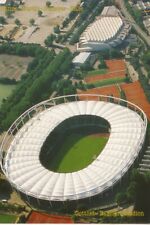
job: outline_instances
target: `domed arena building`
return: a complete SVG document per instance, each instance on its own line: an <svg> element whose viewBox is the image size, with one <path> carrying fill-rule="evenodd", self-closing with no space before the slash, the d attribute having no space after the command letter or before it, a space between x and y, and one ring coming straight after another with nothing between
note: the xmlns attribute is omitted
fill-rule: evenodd
<svg viewBox="0 0 150 225"><path fill-rule="evenodd" d="M93 51L97 51L110 48L115 47L119 45L124 41L128 34L130 30L130 25L128 21L123 17L118 9L114 6L106 6L99 17L97 17L95 21L87 27L80 37L79 43L77 45L77 50L80 51L89 51L89 52Z"/></svg>

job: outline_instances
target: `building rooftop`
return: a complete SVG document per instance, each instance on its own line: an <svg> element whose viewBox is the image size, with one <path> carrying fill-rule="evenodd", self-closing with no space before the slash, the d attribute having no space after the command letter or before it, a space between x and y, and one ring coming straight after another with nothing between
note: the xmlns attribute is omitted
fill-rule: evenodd
<svg viewBox="0 0 150 225"><path fill-rule="evenodd" d="M122 19L118 16L116 17L101 17L89 26L88 27L82 35L80 39L81 43L82 41L85 42L104 42L110 40L115 37L115 36L123 25L123 23Z"/></svg>
<svg viewBox="0 0 150 225"><path fill-rule="evenodd" d="M76 64L77 63L84 64L89 57L91 53L87 52L82 52L76 56L73 60L72 63Z"/></svg>
<svg viewBox="0 0 150 225"><path fill-rule="evenodd" d="M0 5L3 4L5 4L7 0L0 0Z"/></svg>
<svg viewBox="0 0 150 225"><path fill-rule="evenodd" d="M101 16L118 16L119 14L119 10L114 6L106 6L105 8L104 6L103 12L102 10Z"/></svg>

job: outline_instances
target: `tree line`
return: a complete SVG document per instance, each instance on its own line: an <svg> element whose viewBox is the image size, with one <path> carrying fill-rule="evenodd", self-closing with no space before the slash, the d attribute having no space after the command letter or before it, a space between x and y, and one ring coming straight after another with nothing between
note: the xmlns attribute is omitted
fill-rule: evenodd
<svg viewBox="0 0 150 225"><path fill-rule="evenodd" d="M121 192L116 195L116 201L117 201L119 205L125 202L134 203L134 210L139 212L143 212L143 216L134 218L134 222L148 222L150 219L150 213L149 215L150 209L150 173L148 172L147 172L143 174L139 173L139 171L137 170L133 170L133 171L130 178L130 183L126 191L125 192Z"/></svg>
<svg viewBox="0 0 150 225"><path fill-rule="evenodd" d="M132 16L136 22L141 28L143 31L147 31L146 30L143 23L143 18L142 11L138 9L132 8L134 7L130 5L128 1L129 0L124 0L126 7L129 12Z"/></svg>
<svg viewBox="0 0 150 225"><path fill-rule="evenodd" d="M14 91L13 91L12 95L7 98L2 104L0 108L0 126L1 132L7 129L18 116L30 107L39 102L48 98L52 93L58 87L53 84L62 79L62 75L67 72L70 68L71 63L72 59L72 53L66 48L57 55L55 53L53 50L50 51L37 45L12 44L5 44L0 47L0 53L4 53L17 55L24 56L30 56L34 57L33 61L28 65L27 71L21 78L21 80ZM72 85L69 83L70 87Z"/></svg>

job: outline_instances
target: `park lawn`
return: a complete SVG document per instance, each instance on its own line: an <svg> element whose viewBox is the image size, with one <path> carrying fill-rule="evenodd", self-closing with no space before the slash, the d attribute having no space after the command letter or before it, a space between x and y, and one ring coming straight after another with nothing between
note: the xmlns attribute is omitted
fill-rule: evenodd
<svg viewBox="0 0 150 225"><path fill-rule="evenodd" d="M18 217L14 215L4 214L0 214L0 223L15 223L15 222L17 218Z"/></svg>
<svg viewBox="0 0 150 225"><path fill-rule="evenodd" d="M17 85L12 85L0 84L0 105L3 99L8 97L12 92L15 88L16 86Z"/></svg>
<svg viewBox="0 0 150 225"><path fill-rule="evenodd" d="M98 69L100 70L95 70L89 71L86 75L86 77L90 76L94 75L92 76L97 75L103 75L107 73L108 71L108 69Z"/></svg>
<svg viewBox="0 0 150 225"><path fill-rule="evenodd" d="M87 136L80 134L70 134L66 139L62 145L60 150L56 152L55 156L52 160L49 165L50 165L49 169L58 172L64 172L64 173L77 171L82 169L86 167L100 154L104 147L107 142L108 138L107 137Z"/></svg>
<svg viewBox="0 0 150 225"><path fill-rule="evenodd" d="M122 83L126 82L126 79L121 77L122 78L112 78L99 81L97 81L95 82L86 84L87 88L91 87L91 84L95 87L99 87L104 86L115 84Z"/></svg>

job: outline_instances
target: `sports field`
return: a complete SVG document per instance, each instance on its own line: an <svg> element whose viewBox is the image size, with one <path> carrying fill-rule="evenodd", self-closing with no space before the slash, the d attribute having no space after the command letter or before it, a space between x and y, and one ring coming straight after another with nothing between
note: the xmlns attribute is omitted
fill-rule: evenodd
<svg viewBox="0 0 150 225"><path fill-rule="evenodd" d="M87 136L80 134L72 134L65 138L66 139L62 145L60 150L56 152L55 156L54 156L49 165L49 169L58 172L72 172L80 170L86 167L100 154L108 140L108 137L101 137L98 135L85 135Z"/></svg>
<svg viewBox="0 0 150 225"><path fill-rule="evenodd" d="M47 214L42 212L32 211L28 218L27 223L30 223L28 224L33 223L40 223L38 224L42 223L45 224L43 223L49 224L47 223L51 224L49 223L54 224L52 223L57 224L55 223L59 224L68 223L73 223L73 221L71 217L69 216L62 215L61 217L61 215Z"/></svg>
<svg viewBox="0 0 150 225"><path fill-rule="evenodd" d="M2 99L6 98L11 94L14 89L15 89L16 85L10 85L0 84L0 105L2 101Z"/></svg>
<svg viewBox="0 0 150 225"><path fill-rule="evenodd" d="M90 84L93 84L94 87L98 87L110 85L114 84L123 83L126 81L125 78L123 78L117 77L119 78L115 78L105 79L91 83ZM88 85L87 83L87 88L91 87L89 85L89 83Z"/></svg>
<svg viewBox="0 0 150 225"><path fill-rule="evenodd" d="M119 81L119 83L122 78L122 81L125 77L126 73L126 65L124 61L125 60L105 60L106 66L107 64L107 69L96 70L90 71L86 75L84 79L85 82L88 83L96 83L96 87L101 86L105 86L108 79L108 83L113 84L113 79L115 79ZM97 84L99 83L100 85Z"/></svg>
<svg viewBox="0 0 150 225"><path fill-rule="evenodd" d="M108 69L101 69L97 70L89 71L86 75L86 77L90 76L101 75L106 74L108 71Z"/></svg>
<svg viewBox="0 0 150 225"><path fill-rule="evenodd" d="M0 223L15 223L15 222L17 218L15 215L1 214L0 215Z"/></svg>
<svg viewBox="0 0 150 225"><path fill-rule="evenodd" d="M127 84L120 84L120 87L124 92L126 96L127 100L135 104L141 108L146 114L149 120L150 120L150 104L147 99L144 92L142 87L139 81L135 81L135 82ZM91 94L112 95L119 98L121 97L117 85L110 85L112 86L95 88L84 91L78 91L78 94ZM91 96L92 97L88 97L89 100L97 100L97 97L95 97ZM87 99L87 97L85 98L85 96L81 96L80 99L82 100Z"/></svg>

